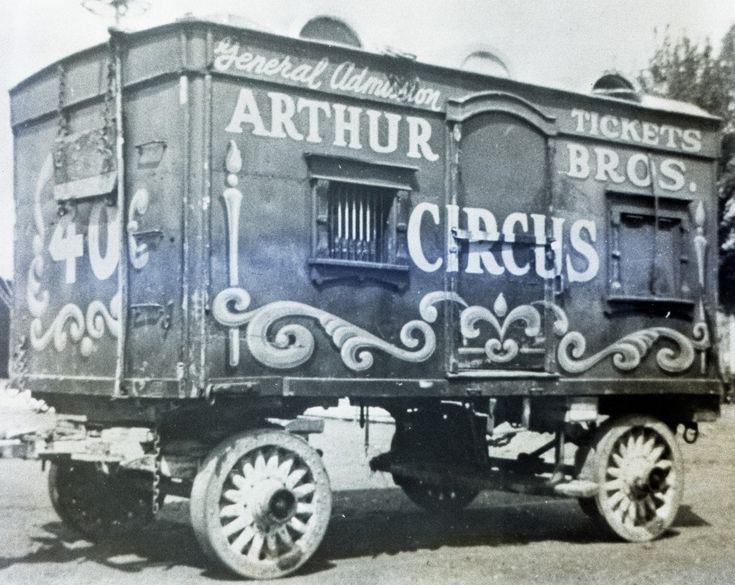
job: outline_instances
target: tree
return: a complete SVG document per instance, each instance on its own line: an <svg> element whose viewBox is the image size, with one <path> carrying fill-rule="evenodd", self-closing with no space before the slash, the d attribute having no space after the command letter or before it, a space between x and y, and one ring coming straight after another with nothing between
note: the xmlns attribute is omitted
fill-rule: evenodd
<svg viewBox="0 0 735 585"><path fill-rule="evenodd" d="M638 78L642 90L647 93L696 104L712 114L724 118L726 131L735 131L735 25L733 25L723 38L720 54L716 56L709 38L700 44L693 41L685 36L673 40L667 28L647 68L642 71Z"/></svg>
<svg viewBox="0 0 735 585"><path fill-rule="evenodd" d="M720 50L717 56L709 40L699 44L684 36L673 41L668 27L647 68L637 77L643 92L692 103L723 119L722 158L720 162L718 187L720 199L719 243L720 247L720 294L721 306L726 312L735 313L735 23L723 37Z"/></svg>

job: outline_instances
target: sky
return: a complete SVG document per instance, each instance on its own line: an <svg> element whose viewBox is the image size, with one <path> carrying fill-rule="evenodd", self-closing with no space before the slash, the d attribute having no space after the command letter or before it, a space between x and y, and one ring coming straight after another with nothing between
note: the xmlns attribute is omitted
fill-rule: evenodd
<svg viewBox="0 0 735 585"><path fill-rule="evenodd" d="M172 20L187 13L201 15L217 13L239 15L258 27L280 34L296 36L302 25L314 16L327 14L344 19L357 32L367 49L378 50L387 46L417 55L418 60L456 67L464 55L479 48L490 49L504 60L516 80L586 92L602 73L613 69L633 78L646 64L656 45L655 29L661 33L668 26L674 37L684 33L700 42L709 37L716 46L731 24L735 23L735 0L453 0L208 0L147 0L150 8L143 14L131 14L123 25L129 28L144 28ZM90 13L81 6L81 0L0 0L0 201L0 277L12 277L12 231L14 219L12 197L12 132L10 128L8 89L32 73L65 55L106 40L110 20Z"/></svg>

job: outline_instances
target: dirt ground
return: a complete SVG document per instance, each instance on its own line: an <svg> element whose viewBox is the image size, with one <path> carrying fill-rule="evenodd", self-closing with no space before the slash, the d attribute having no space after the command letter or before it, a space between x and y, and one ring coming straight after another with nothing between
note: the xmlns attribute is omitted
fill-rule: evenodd
<svg viewBox="0 0 735 585"><path fill-rule="evenodd" d="M575 502L489 492L482 494L464 514L448 525L415 507L385 474L370 474L366 461L388 447L392 426L372 424L370 449L365 453L362 432L355 423L328 421L325 433L313 441L323 451L335 493L333 516L327 535L317 555L295 575L281 582L318 585L373 583L509 584L728 585L735 583L735 563L732 546L735 541L735 408L727 406L719 423L704 426L698 443L683 446L687 481L683 505L672 530L655 543L627 544L607 540L579 510ZM169 498L156 523L127 541L101 545L88 543L63 526L55 515L46 494L46 479L38 462L0 459L0 584L11 585L167 583L188 584L232 581L232 576L208 565L198 548L188 521L188 501Z"/></svg>

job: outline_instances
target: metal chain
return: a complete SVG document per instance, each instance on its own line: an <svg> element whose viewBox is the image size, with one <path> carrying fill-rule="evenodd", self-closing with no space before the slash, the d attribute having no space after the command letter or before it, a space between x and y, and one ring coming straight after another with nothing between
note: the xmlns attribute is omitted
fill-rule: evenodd
<svg viewBox="0 0 735 585"><path fill-rule="evenodd" d="M57 138L61 138L69 134L69 119L68 114L65 109L66 87L66 72L63 65L59 64L57 69L59 77L58 97L57 106L58 125L57 134Z"/></svg>
<svg viewBox="0 0 735 585"><path fill-rule="evenodd" d="M153 484L151 508L154 516L159 512L160 506L159 500L160 496L161 466L162 455L159 428L157 425L154 429L153 447L154 453L154 461Z"/></svg>
<svg viewBox="0 0 735 585"><path fill-rule="evenodd" d="M18 390L22 392L26 390L26 382L28 375L28 339L23 335L14 353L13 357L15 376L15 380L14 382Z"/></svg>
<svg viewBox="0 0 735 585"><path fill-rule="evenodd" d="M58 144L70 133L69 116L65 108L66 90L66 72L63 65L59 64L57 69L59 79L57 109L57 116L58 122L56 138ZM52 148L53 158L53 162L55 171L63 170L65 163L64 148ZM59 211L63 210L63 206L59 206Z"/></svg>
<svg viewBox="0 0 735 585"><path fill-rule="evenodd" d="M107 84L104 98L104 102L102 116L103 128L100 140L100 151L104 155L105 165L104 172L108 172L112 170L113 166L114 139L115 133L115 122L114 105L116 90L116 78L115 47L114 40L111 38L108 44L109 48L109 54L107 68Z"/></svg>

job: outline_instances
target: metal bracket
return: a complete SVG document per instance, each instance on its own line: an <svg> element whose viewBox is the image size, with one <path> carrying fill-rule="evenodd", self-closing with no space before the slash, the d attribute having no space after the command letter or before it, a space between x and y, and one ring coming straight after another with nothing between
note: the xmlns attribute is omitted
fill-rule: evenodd
<svg viewBox="0 0 735 585"><path fill-rule="evenodd" d="M161 328L166 331L171 327L173 307L173 301L169 301L164 305L157 303L138 303L130 305L132 316L132 326L140 326L154 324L160 324Z"/></svg>
<svg viewBox="0 0 735 585"><path fill-rule="evenodd" d="M151 229L147 230L140 230L127 232L129 236L135 238L137 243L138 240L154 240L154 244L161 241L164 236L164 232L160 229Z"/></svg>

